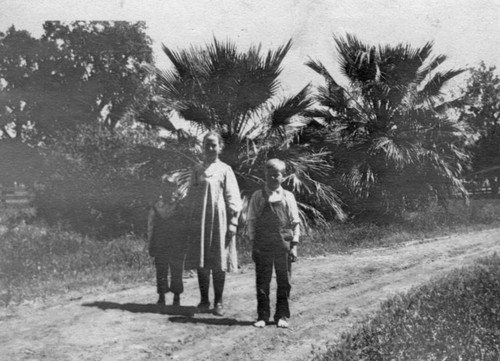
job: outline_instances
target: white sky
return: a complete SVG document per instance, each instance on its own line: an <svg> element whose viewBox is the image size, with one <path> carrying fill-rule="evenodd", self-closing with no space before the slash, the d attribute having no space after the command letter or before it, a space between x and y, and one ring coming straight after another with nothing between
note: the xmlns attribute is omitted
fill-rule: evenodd
<svg viewBox="0 0 500 361"><path fill-rule="evenodd" d="M316 82L320 79L313 71L303 65L308 57L322 61L335 75L337 67L332 34L344 35L348 32L355 34L363 41L375 44L408 42L414 46L421 46L428 41L435 41L435 54L443 53L449 56L445 68L473 66L484 60L487 65L496 65L500 56L500 0L301 0L84 0L0 0L0 31L5 31L12 23L19 29L27 30L37 37L42 34L42 24L44 20L146 20L149 35L153 38L157 64L161 67L168 67L169 63L160 49L161 43L178 50L191 44L200 45L210 42L214 35L219 39L232 39L243 50L253 43L262 43L264 49L284 44L289 38L293 38L294 45L284 63L284 71L282 75L283 90L288 93L298 91L310 81Z"/></svg>

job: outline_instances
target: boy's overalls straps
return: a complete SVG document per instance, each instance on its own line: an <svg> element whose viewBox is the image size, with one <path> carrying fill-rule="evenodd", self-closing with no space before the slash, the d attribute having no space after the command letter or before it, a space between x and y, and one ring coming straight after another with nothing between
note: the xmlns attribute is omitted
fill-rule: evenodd
<svg viewBox="0 0 500 361"><path fill-rule="evenodd" d="M290 240L284 238L280 232L283 226L282 222L279 218L278 214L287 214L286 209L286 205L284 200L272 203L269 202L269 197L263 188L262 193L265 198L265 204L260 214L256 219L255 233L255 248L261 252L268 253L282 252L287 253L290 249Z"/></svg>

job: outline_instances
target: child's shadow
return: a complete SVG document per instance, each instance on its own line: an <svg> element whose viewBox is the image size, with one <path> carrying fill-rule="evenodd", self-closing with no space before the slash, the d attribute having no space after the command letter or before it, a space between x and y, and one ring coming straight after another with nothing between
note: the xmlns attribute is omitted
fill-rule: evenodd
<svg viewBox="0 0 500 361"><path fill-rule="evenodd" d="M197 312L197 308L193 306L173 306L167 305L149 304L127 303L122 304L114 302L102 301L95 301L97 302L83 303L82 306L87 307L96 307L102 310L114 309L118 309L134 313L151 313L172 315L185 316L191 317Z"/></svg>
<svg viewBox="0 0 500 361"><path fill-rule="evenodd" d="M248 326L254 323L250 321L239 321L233 318L195 318L191 316L189 317L169 317L169 321L173 322L182 323L186 323L203 324L212 325L235 326Z"/></svg>

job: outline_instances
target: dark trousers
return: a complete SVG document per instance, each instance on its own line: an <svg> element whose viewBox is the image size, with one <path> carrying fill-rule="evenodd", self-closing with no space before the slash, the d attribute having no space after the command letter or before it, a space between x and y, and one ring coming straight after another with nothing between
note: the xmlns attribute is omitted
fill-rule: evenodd
<svg viewBox="0 0 500 361"><path fill-rule="evenodd" d="M257 308L258 316L258 320L263 320L268 322L270 317L270 304L269 300L270 286L274 266L276 274L277 286L277 292L276 309L274 317L275 322L282 318L290 318L289 301L291 286L291 265L288 252L261 252L255 256L256 272Z"/></svg>
<svg viewBox="0 0 500 361"><path fill-rule="evenodd" d="M201 302L206 304L210 303L209 298L210 272L212 272L212 276L214 291L214 304L222 303L223 292L224 288L225 280L225 272L219 269L202 268L198 268L197 270L199 286L200 290L201 298Z"/></svg>
<svg viewBox="0 0 500 361"><path fill-rule="evenodd" d="M170 262L164 259L160 259L159 257L155 257L155 264L157 280L157 290L158 294L164 294L170 291L176 294L181 294L183 291L183 264L182 260L171 260ZM168 277L169 275L169 269L170 271L170 287Z"/></svg>

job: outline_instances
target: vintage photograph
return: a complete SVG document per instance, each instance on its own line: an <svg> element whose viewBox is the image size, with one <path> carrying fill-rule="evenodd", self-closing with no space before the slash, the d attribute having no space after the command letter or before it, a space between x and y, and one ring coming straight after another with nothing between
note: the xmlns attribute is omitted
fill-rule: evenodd
<svg viewBox="0 0 500 361"><path fill-rule="evenodd" d="M0 359L8 361L126 361L130 360L247 361L496 361L500 360L500 75L500 0L273 0L84 0L0 0Z"/></svg>

